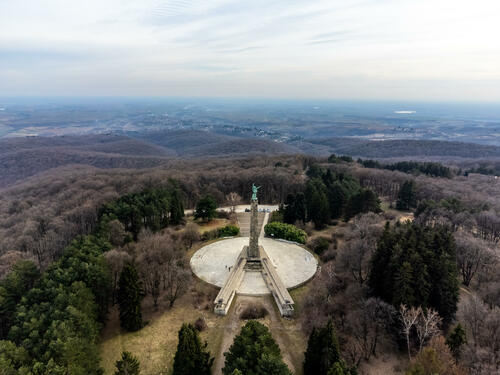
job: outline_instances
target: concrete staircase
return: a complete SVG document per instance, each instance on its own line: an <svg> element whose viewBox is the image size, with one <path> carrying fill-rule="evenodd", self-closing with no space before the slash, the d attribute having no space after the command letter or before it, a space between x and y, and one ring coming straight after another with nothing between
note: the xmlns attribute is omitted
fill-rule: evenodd
<svg viewBox="0 0 500 375"><path fill-rule="evenodd" d="M250 229L251 213L249 212L243 212L241 213L237 213L237 218L240 229L240 235L244 237L249 237L250 235ZM258 233L260 233L262 226L266 213L262 212L258 212Z"/></svg>

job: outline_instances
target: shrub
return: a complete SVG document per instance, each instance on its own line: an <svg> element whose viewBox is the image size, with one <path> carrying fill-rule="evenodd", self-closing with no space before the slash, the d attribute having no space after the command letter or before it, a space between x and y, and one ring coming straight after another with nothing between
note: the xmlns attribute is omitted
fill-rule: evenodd
<svg viewBox="0 0 500 375"><path fill-rule="evenodd" d="M237 236L239 233L239 227L232 225L227 225L227 226L220 228L204 232L201 236L201 240L204 241L212 240L217 238L224 237L228 237Z"/></svg>
<svg viewBox="0 0 500 375"><path fill-rule="evenodd" d="M307 236L306 232L290 224L275 222L266 225L264 229L267 236L270 236L275 238L279 238L304 244L306 243Z"/></svg>
<svg viewBox="0 0 500 375"><path fill-rule="evenodd" d="M207 325L205 320L203 317L199 317L195 322L194 325L195 329L199 332L200 332L204 331L207 327Z"/></svg>
<svg viewBox="0 0 500 375"><path fill-rule="evenodd" d="M203 232L201 236L201 240L203 241L207 241L212 240L218 238L218 233L219 233L218 229L214 229L212 230Z"/></svg>
<svg viewBox="0 0 500 375"><path fill-rule="evenodd" d="M271 212L269 219L269 222L283 222L283 213L280 211L279 210Z"/></svg>
<svg viewBox="0 0 500 375"><path fill-rule="evenodd" d="M263 305L259 304L251 304L244 309L240 315L240 319L244 320L257 319L263 318L268 315L268 311L267 310Z"/></svg>
<svg viewBox="0 0 500 375"><path fill-rule="evenodd" d="M240 230L239 227L232 225L228 225L224 227L218 229L218 237L227 237L234 236L238 235Z"/></svg>
<svg viewBox="0 0 500 375"><path fill-rule="evenodd" d="M317 254L320 255L326 251L329 247L330 243L329 239L325 237L318 237L309 242L311 243L307 246Z"/></svg>
<svg viewBox="0 0 500 375"><path fill-rule="evenodd" d="M220 219L229 219L230 217L230 212L224 211L217 211L216 213L216 217Z"/></svg>

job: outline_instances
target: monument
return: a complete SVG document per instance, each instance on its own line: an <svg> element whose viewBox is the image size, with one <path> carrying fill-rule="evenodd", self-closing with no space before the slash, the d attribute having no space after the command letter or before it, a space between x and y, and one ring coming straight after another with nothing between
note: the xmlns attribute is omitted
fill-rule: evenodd
<svg viewBox="0 0 500 375"><path fill-rule="evenodd" d="M276 267L272 264L263 247L259 245L260 229L258 223L258 202L257 195L259 187L252 184L252 191L249 245L244 246L237 258L235 264L230 267L231 271L224 285L218 294L214 302L214 313L221 315L226 315L244 277L246 272L260 272L269 292L273 295L279 310L282 316L289 316L293 314L293 301L285 286L276 271Z"/></svg>

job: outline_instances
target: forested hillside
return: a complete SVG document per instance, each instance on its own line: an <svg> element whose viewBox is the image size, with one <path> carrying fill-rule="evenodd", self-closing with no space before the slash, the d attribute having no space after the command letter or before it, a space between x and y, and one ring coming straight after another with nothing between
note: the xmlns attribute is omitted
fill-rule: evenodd
<svg viewBox="0 0 500 375"><path fill-rule="evenodd" d="M396 140L368 141L357 138L333 138L323 139L308 139L306 142L329 147L329 152L371 158L417 157L451 157L474 158L500 157L500 147L461 142L449 141L427 140Z"/></svg>
<svg viewBox="0 0 500 375"><path fill-rule="evenodd" d="M192 279L188 266L189 249L197 242L214 240L223 227L200 234L197 225L184 217L184 208L192 208L208 197L218 205L234 205L236 201L249 202L252 182L260 186L259 202L280 205L265 233L272 231L277 237L298 236L320 259L321 269L297 296L298 310L292 324L300 324L300 335L311 335L305 357L313 358L319 346L331 347L332 357L318 357L327 364L320 371L335 369L340 374L370 374L381 355L412 375L428 364L428 356L436 356L433 364L451 373L486 375L498 370L499 354L495 345L500 300L498 275L500 230L500 186L493 176L453 174L435 165L405 163L389 168L367 168L348 157L319 158L300 156L267 156L174 160L156 168L106 170L82 166L57 168L3 191L0 201L0 296L5 302L0 310L1 319L0 364L26 372L34 365L43 373L70 371L99 374L98 354L99 334L108 308L119 309L122 329L142 332L152 311L167 314L184 294L191 310L207 298L209 310L214 296L198 292L200 281ZM288 374L279 352L273 349L262 365L275 367ZM212 366L209 353L204 353L204 368ZM313 363L304 366L304 374L312 374ZM209 223L209 219L199 218L198 223ZM262 338L269 335L259 328ZM186 302L178 302L186 309Z"/></svg>
<svg viewBox="0 0 500 375"><path fill-rule="evenodd" d="M247 136L241 134L231 135L220 134L215 131L189 130L142 131L123 134L112 134L46 137L8 138L0 139L0 187L6 187L47 170L67 165L86 165L104 169L127 168L151 168L166 164L173 159L255 155L286 155L301 154L319 156L327 156L333 153L358 157L392 159L390 163L394 164L402 159L437 161L442 161L448 166L453 166L465 173L496 174L499 169L500 147L456 142L404 140L378 141L368 141L355 138L340 138L279 141L263 137Z"/></svg>

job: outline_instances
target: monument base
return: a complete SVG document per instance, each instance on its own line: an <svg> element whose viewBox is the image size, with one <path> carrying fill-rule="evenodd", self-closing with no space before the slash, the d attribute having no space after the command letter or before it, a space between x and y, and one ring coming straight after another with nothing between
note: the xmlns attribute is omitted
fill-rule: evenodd
<svg viewBox="0 0 500 375"><path fill-rule="evenodd" d="M262 263L261 259L260 254L262 254L263 250L262 246L259 246L259 256L255 257L250 257L248 252L249 246L244 246L242 252L242 253L247 255L245 267L245 270L252 271L261 271L262 269Z"/></svg>

